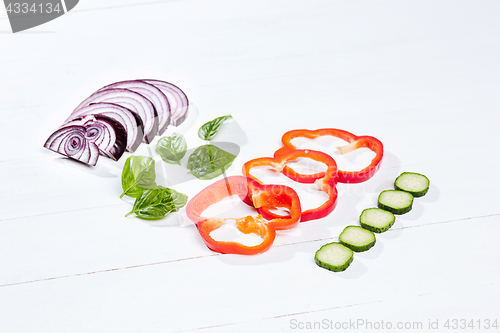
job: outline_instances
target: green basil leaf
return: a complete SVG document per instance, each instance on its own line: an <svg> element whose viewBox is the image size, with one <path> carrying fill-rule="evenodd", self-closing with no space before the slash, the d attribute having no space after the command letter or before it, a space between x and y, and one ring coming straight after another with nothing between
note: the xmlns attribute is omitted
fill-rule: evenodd
<svg viewBox="0 0 500 333"><path fill-rule="evenodd" d="M158 142L156 146L156 151L166 163L182 165L180 162L185 155L187 150L187 145L186 140L182 134L174 133L170 136L166 137L162 137Z"/></svg>
<svg viewBox="0 0 500 333"><path fill-rule="evenodd" d="M156 187L155 161L152 158L144 156L130 156L126 161L122 173L122 186L123 192L120 197L120 198L125 195L136 198L140 197L144 189L150 189Z"/></svg>
<svg viewBox="0 0 500 333"><path fill-rule="evenodd" d="M201 126L198 132L198 136L203 140L209 141L210 140L217 134L224 121L225 121L230 118L233 118L229 115L225 116L219 117L213 120L208 122Z"/></svg>
<svg viewBox="0 0 500 333"><path fill-rule="evenodd" d="M135 213L138 218L149 220L155 220L163 218L171 212L177 211L185 205L187 201L187 196L172 189L162 187L158 185L158 188L152 189L147 189L142 192L141 196L136 199L132 211L125 215L128 216Z"/></svg>
<svg viewBox="0 0 500 333"><path fill-rule="evenodd" d="M167 188L160 185L157 185L156 189L159 189L169 191L175 206L177 210L185 206L187 202L188 196L173 189Z"/></svg>
<svg viewBox="0 0 500 333"><path fill-rule="evenodd" d="M190 171L189 173L193 174L196 178L204 180L210 180L222 174L230 167L236 156L214 145L208 144L198 147L189 157L187 167Z"/></svg>
<svg viewBox="0 0 500 333"><path fill-rule="evenodd" d="M188 196L184 194L171 189L172 193L171 194L174 205L176 209L176 211L183 207L187 204Z"/></svg>

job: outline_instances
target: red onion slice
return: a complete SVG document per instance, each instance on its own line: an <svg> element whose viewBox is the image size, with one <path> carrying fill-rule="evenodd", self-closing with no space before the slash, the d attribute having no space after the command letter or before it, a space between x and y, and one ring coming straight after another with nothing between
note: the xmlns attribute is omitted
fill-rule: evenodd
<svg viewBox="0 0 500 333"><path fill-rule="evenodd" d="M178 87L171 83L165 81L150 79L140 80L155 86L161 90L167 98L170 104L171 115L170 118L170 123L174 126L178 126L185 120L189 106L189 102L187 97L185 93Z"/></svg>
<svg viewBox="0 0 500 333"><path fill-rule="evenodd" d="M135 151L142 141L144 131L143 128L143 123L139 115L121 106L110 103L95 103L81 108L73 112L70 118L66 122L88 115L102 115L113 119L121 124L125 128L127 135L127 139L126 150L130 152Z"/></svg>
<svg viewBox="0 0 500 333"><path fill-rule="evenodd" d="M158 117L158 132L155 134L161 135L167 128L170 122L170 118L171 114L169 101L165 95L160 89L153 85L140 80L129 80L114 83L106 86L98 90L99 91L110 89L125 89L133 91L142 95L150 100L155 107Z"/></svg>
<svg viewBox="0 0 500 333"><path fill-rule="evenodd" d="M66 123L62 128L74 126L80 126L85 128L85 138L89 143L94 144L99 148L99 153L116 161L123 155L126 147L127 137L127 133L124 127L120 123L113 119L102 115L101 113L96 115L87 115L73 121Z"/></svg>
<svg viewBox="0 0 500 333"><path fill-rule="evenodd" d="M93 143L89 143L85 137L86 131L86 127L74 125L76 126L69 126L61 128L54 132L45 143L44 147L48 149L84 163L95 166L99 156L99 148Z"/></svg>
<svg viewBox="0 0 500 333"><path fill-rule="evenodd" d="M158 122L156 110L151 101L142 95L133 91L126 89L105 89L107 90L98 91L93 94L82 102L68 119L74 118L73 114L77 112L80 109L91 104L105 102L115 104L126 108L139 115L143 122L144 126L144 134L143 138L144 142L149 143L153 140L158 130Z"/></svg>

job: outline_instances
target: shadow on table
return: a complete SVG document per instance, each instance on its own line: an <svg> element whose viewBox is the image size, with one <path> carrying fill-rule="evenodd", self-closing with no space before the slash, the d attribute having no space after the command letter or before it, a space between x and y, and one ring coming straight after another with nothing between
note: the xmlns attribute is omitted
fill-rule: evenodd
<svg viewBox="0 0 500 333"><path fill-rule="evenodd" d="M356 253L355 253L353 262L351 264L345 271L341 272L329 272L332 274L341 278L350 280L359 278L361 276L367 272L368 272L368 267L358 260L356 260Z"/></svg>
<svg viewBox="0 0 500 333"><path fill-rule="evenodd" d="M226 264L238 266L251 266L271 264L277 263L291 260L295 255L296 251L290 249L290 246L272 246L268 251L255 255L251 255L245 256L233 254L228 254L217 256L217 259Z"/></svg>
<svg viewBox="0 0 500 333"><path fill-rule="evenodd" d="M372 248L367 251L364 252L354 253L355 258L358 257L368 259L374 259L380 256L381 254L384 250L384 244L377 239L375 244Z"/></svg>
<svg viewBox="0 0 500 333"><path fill-rule="evenodd" d="M436 186L431 183L429 187L429 189L425 196L419 198L415 198L416 201L423 203L432 203L437 202L440 196L440 189Z"/></svg>

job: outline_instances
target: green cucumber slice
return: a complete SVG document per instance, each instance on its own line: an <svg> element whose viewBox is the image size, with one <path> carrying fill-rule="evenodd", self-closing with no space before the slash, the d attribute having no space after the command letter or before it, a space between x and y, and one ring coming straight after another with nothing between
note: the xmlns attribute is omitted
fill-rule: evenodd
<svg viewBox="0 0 500 333"><path fill-rule="evenodd" d="M368 250L375 245L376 239L374 234L370 231L363 228L359 226L347 226L340 235L339 238L340 242L345 246L356 252L363 252Z"/></svg>
<svg viewBox="0 0 500 333"><path fill-rule="evenodd" d="M378 208L368 208L363 211L360 216L360 225L364 228L370 231L377 233L382 233L390 229L395 222L395 218L394 214L388 211Z"/></svg>
<svg viewBox="0 0 500 333"><path fill-rule="evenodd" d="M396 178L394 185L395 189L398 190L405 191L411 193L415 197L420 197L425 195L428 191L430 182L428 178L421 174L410 172L404 172Z"/></svg>
<svg viewBox="0 0 500 333"><path fill-rule="evenodd" d="M413 198L414 198L412 194L408 192L396 190L387 190L381 192L378 199L378 208L388 211L394 214L400 215L409 212L412 208Z"/></svg>
<svg viewBox="0 0 500 333"><path fill-rule="evenodd" d="M333 242L322 246L315 254L315 261L317 265L328 270L336 272L340 272L346 270L353 260L353 251L350 249L339 243Z"/></svg>

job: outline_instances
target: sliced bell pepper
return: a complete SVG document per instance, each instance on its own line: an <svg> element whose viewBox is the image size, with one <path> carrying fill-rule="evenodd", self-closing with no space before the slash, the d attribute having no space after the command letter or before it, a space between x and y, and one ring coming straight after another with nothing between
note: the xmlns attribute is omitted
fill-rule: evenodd
<svg viewBox="0 0 500 333"><path fill-rule="evenodd" d="M269 249L275 238L277 230L289 229L295 227L299 222L301 212L300 201L295 191L289 187L280 185L263 185L250 178L242 176L231 176L218 181L209 186L200 192L190 200L186 208L187 215L195 224L201 236L208 248L215 252L251 255L263 252ZM235 218L204 217L200 215L211 205L236 194L242 199L250 198L250 204L257 208L268 206L285 208L291 212L287 219L282 217L266 220L260 215ZM212 238L210 233L221 226L227 220L235 220L237 228L243 233L248 234L253 233L260 236L264 240L258 246L246 246L238 242L224 241L217 241Z"/></svg>
<svg viewBox="0 0 500 333"><path fill-rule="evenodd" d="M340 129L326 128L328 129L310 130L301 129L297 130L293 130L285 133L282 138L283 147L276 151L274 155L276 157L288 151L296 149L296 148L291 142L292 139L300 137L310 138L311 139L322 136L333 136L349 142L349 144L338 148L342 154L345 154L362 147L368 148L376 153L375 157L368 166L359 171L338 171L338 182L343 183L361 183L371 178L378 171L383 155L383 144L377 139L371 136L356 136L349 132Z"/></svg>
<svg viewBox="0 0 500 333"><path fill-rule="evenodd" d="M279 171L291 179L300 183L314 183L318 185L322 191L328 195L328 200L319 207L307 210L302 213L301 222L317 219L327 216L335 208L337 196L336 184L337 182L337 166L335 160L330 156L322 152L311 150L290 150L274 158L268 157L254 159L247 162L243 165L242 171L244 175L261 183L263 183L249 172L252 168L260 166L270 166ZM327 171L314 174L302 174L298 173L285 164L286 162L295 160L301 158L309 158L324 163L327 167ZM258 208L258 212L266 218L276 218L281 216L273 213L268 205Z"/></svg>

